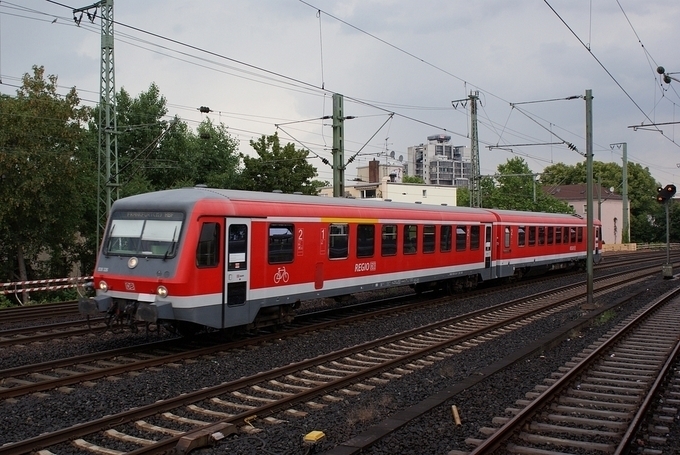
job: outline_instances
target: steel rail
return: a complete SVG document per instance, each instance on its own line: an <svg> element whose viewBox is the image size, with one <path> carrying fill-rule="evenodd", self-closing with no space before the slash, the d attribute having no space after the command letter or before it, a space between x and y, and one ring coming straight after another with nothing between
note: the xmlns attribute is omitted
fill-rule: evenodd
<svg viewBox="0 0 680 455"><path fill-rule="evenodd" d="M680 295L680 288L668 292L659 298L642 313L637 316L611 337L591 352L588 356L583 358L577 365L561 377L536 398L527 406L522 409L491 436L485 440L469 453L469 455L479 455L490 454L515 433L520 427L549 402L562 390L569 386L578 376L591 366L594 360L600 358L602 354L613 346L630 333L631 329L645 320L660 307L664 305L671 299Z"/></svg>
<svg viewBox="0 0 680 455"><path fill-rule="evenodd" d="M516 300L512 302L476 311L432 324L389 336L346 349L334 352L258 374L157 402L53 432L0 447L0 455L17 455L56 444L113 426L125 423L219 395L247 387L253 384L273 379L318 365L340 359L358 351L364 351L402 339L408 338L426 331L496 312L502 308L519 305ZM534 301L539 297L531 296L532 303L526 303L527 298L517 299L532 307L530 311L508 317L504 316L489 324L463 335L438 343L403 357L387 361L375 368L357 372L327 384L314 388L278 402L216 422L232 423L246 420L254 415L266 415L289 406L291 402L297 402L319 394L321 390L335 389L373 375L380 371L386 370L454 344L506 326L513 321L528 318L557 306L564 305L564 300L572 301L583 297L584 291L565 297L542 307ZM130 453L156 453L171 442L162 442L162 446L156 445L138 450ZM562 287L557 293L567 290L584 289L583 283ZM536 294L542 297L557 294L554 290ZM608 288L619 284L615 283L602 286ZM621 282L629 282L630 278L624 278Z"/></svg>

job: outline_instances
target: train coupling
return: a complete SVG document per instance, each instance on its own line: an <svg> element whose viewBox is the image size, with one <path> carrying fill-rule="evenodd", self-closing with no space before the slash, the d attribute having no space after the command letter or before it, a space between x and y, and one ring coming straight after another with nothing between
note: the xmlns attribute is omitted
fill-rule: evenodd
<svg viewBox="0 0 680 455"><path fill-rule="evenodd" d="M152 323L156 322L158 318L158 308L154 305L148 304L150 303L139 302L136 310L135 319L141 321Z"/></svg>
<svg viewBox="0 0 680 455"><path fill-rule="evenodd" d="M106 311L112 306L113 300L110 296L99 295L94 297L88 298L79 297L79 311L81 315L88 316L94 316Z"/></svg>

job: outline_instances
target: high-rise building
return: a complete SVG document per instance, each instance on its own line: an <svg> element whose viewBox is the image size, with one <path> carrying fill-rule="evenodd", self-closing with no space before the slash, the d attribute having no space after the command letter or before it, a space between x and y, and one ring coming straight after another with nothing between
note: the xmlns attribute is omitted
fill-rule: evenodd
<svg viewBox="0 0 680 455"><path fill-rule="evenodd" d="M429 136L427 143L409 147L405 169L407 175L421 177L426 184L439 185L447 185L459 187L468 187L471 174L471 153L469 148L464 146L455 146L451 144L451 136L442 134Z"/></svg>

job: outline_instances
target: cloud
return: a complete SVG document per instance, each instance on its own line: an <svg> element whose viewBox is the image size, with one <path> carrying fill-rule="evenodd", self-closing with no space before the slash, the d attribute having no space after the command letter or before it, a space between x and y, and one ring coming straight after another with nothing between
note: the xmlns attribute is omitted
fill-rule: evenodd
<svg viewBox="0 0 680 455"><path fill-rule="evenodd" d="M472 89L480 91L480 154L483 173L493 173L498 165L516 155L524 156L535 173L553 161L576 162L584 158L560 145L514 147L512 152L487 149L488 145L556 141L551 132L585 150L585 107L582 100L526 105L522 114L509 103L583 95L586 89L593 89L595 160L622 162L620 153L610 148L611 143L628 142L629 159L648 167L661 183L677 182L679 157L680 129L670 124L661 128L665 134L628 128L640 123L677 121L680 84L661 85L654 69L661 64L669 71L679 71L680 7L676 0L619 3L588 3L559 0L544 2L520 0L514 2L445 0L344 0L329 2L284 0L238 1L205 0L197 4L170 0L115 0L115 83L135 96L155 81L168 102L171 115L178 115L194 126L203 118L196 107L209 105L213 120L224 122L241 141L241 151L248 152L248 140L277 130L275 125L331 115L331 91L345 95L345 114L358 117L345 123L347 156L365 147L355 163L362 164L385 151L405 155L407 147L426 141L426 136L448 130L457 144L468 144L469 118L463 108L454 109L450 101L466 97ZM16 90L7 84L36 65L44 65L48 74L58 74L59 84L84 90L83 99L98 99L100 44L97 23L74 26L70 10L42 0L25 0L19 5L0 2L0 69L3 94ZM295 124L278 131L285 140L299 142L330 159L331 122L316 120ZM316 160L321 178L330 179L332 172ZM390 112L398 114L380 129ZM590 48L583 47L573 32Z"/></svg>

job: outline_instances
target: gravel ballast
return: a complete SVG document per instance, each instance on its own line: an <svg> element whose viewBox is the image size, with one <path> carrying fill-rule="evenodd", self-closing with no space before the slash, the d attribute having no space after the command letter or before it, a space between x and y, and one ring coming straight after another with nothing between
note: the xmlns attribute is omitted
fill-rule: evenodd
<svg viewBox="0 0 680 455"><path fill-rule="evenodd" d="M374 320L269 344L183 364L180 368L167 368L98 381L91 387L76 385L68 394L57 391L0 402L0 440L3 444L63 428L95 418L235 379L335 350L407 330L533 292L584 280L582 275L491 294L476 298L461 298L451 305L428 308L403 316ZM336 403L327 402L324 409L311 411L305 418L285 417L286 423L273 425L255 421L253 425L264 430L256 435L241 434L223 440L216 446L195 452L205 454L304 453L309 449L302 444L302 437L310 431L321 430L327 435L317 448L317 452L329 449L389 417L392 413L410 406L459 381L582 315L582 311L575 308L551 316L521 329L479 345L422 370ZM643 305L675 285L673 280L649 279L648 291L614 311L609 318L576 334L549 351L533 356L468 390L372 447L368 453L383 454L445 454L452 449L471 450L463 441L468 437L479 438L478 428L489 425L492 418L504 414L504 410L549 375L611 328ZM66 341L9 349L0 356L3 368L140 343L145 337L126 334L85 339L77 344ZM619 291L605 296L597 303L604 304L624 298L631 291ZM454 403L460 411L463 424L457 427L452 423L451 408ZM74 446L63 444L56 453L81 453Z"/></svg>

